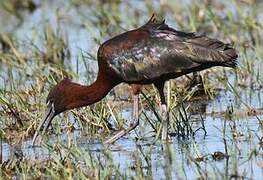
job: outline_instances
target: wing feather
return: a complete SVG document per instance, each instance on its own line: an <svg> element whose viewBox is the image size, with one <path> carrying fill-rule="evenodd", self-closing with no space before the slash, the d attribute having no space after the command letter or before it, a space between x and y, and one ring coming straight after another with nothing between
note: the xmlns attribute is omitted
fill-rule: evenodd
<svg viewBox="0 0 263 180"><path fill-rule="evenodd" d="M158 23L153 16L146 24L136 30L139 32L147 32L148 36L143 36L143 39L137 41L129 48L119 52L113 55L109 63L117 73L120 76L126 81L131 82L155 79L167 74L175 74L183 71L187 71L191 69L200 67L223 66L233 67L236 66L237 52L229 45L215 39L212 39L203 34L181 32L171 28L163 21Z"/></svg>

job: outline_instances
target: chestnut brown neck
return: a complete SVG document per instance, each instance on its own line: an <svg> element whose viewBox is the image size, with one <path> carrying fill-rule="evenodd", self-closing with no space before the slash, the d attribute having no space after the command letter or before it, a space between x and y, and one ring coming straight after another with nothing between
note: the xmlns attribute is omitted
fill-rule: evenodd
<svg viewBox="0 0 263 180"><path fill-rule="evenodd" d="M67 103L66 110L72 109L74 108L81 107L85 106L90 105L99 101L105 97L112 88L118 84L118 83L111 80L111 81L107 79L99 73L96 81L90 85L88 86L84 86L79 84L73 83L72 84L72 93L71 93L69 102Z"/></svg>

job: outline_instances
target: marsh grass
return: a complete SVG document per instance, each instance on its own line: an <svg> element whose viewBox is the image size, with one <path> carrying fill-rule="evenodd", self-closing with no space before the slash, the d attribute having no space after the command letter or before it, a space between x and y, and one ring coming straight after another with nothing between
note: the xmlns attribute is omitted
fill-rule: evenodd
<svg viewBox="0 0 263 180"><path fill-rule="evenodd" d="M22 179L34 178L71 179L101 179L124 179L130 177L137 179L149 178L157 178L163 175L173 178L187 178L189 173L191 177L203 179L212 178L228 179L235 178L250 178L254 173L244 174L251 169L246 166L240 169L239 166L248 162L263 162L259 157L262 153L262 118L261 114L262 76L262 25L259 15L262 9L262 4L252 3L248 6L238 1L220 1L217 5L206 1L196 1L178 4L173 1L161 1L161 3L142 3L143 9L135 3L141 3L115 1L109 2L96 1L70 0L67 4L67 13L75 12L75 17L71 19L65 14L59 15L72 22L71 26L63 26L63 20L55 25L49 22L33 27L42 33L26 33L29 39L19 39L15 31L20 26L14 25L14 31L0 33L0 111L1 139L6 144L14 148L13 155L8 157L3 150L0 154L7 158L1 165L1 176L10 179L14 177ZM140 96L140 120L149 127L149 134L135 132L131 138L136 146L129 157L132 163L127 163L124 169L120 170L111 147L102 147L94 151L82 144L73 135L75 131L79 131L81 136L87 136L100 142L109 137L114 131L127 127L131 118L123 115L123 107L110 99L117 99L118 93L114 89L106 99L92 106L68 112L55 118L48 136L44 138L42 146L37 148L44 149L48 153L37 159L30 158L22 153L24 151L23 142L27 139L31 139L37 124L45 109L45 99L51 87L65 77L79 81L84 73L86 78L85 82L91 82L95 79L96 67L96 49L104 40L124 31L141 25L154 11L168 18L168 21L175 22L178 29L203 32L229 43L233 43L239 52L238 68L234 70L223 68L214 68L200 73L202 83L188 88L190 79L185 77L166 83L166 90L168 106L170 117L170 127L169 131L173 142L160 150L159 138L162 124L162 119L159 109L157 91L151 86L145 88ZM72 48L67 28L77 25L89 33L92 45L89 49L79 48ZM210 119L219 119L220 124L214 125L221 144L220 152L214 152L198 143L209 134L210 127L206 127ZM15 1L1 1L0 8L18 18L21 25L25 19L23 12L31 9L26 3L22 8L18 7ZM224 108L214 109L209 114L204 106L200 105L202 101L213 103L222 98L218 97L221 91L229 92L233 98L231 102L222 103ZM258 91L259 95L255 102L251 102L244 92L250 92L248 96L252 96L251 91ZM250 120L252 116L257 122L257 128L251 128ZM156 177L155 167L161 168L163 172ZM154 165L155 160L161 157L161 161ZM131 104L130 100L126 99L124 104ZM239 146L248 146L245 151ZM75 23L74 18L81 20ZM35 8L43 8L44 4ZM58 20L58 14L62 12L55 12Z"/></svg>

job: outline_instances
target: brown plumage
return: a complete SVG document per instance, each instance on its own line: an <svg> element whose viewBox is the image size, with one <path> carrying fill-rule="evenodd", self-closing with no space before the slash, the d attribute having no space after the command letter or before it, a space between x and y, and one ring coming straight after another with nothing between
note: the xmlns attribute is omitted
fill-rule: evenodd
<svg viewBox="0 0 263 180"><path fill-rule="evenodd" d="M115 86L123 82L133 85L132 89L135 96L134 101L138 103L138 95L142 84L149 84L153 83L158 90L161 100L162 105L166 104L163 90L165 81L193 72L200 71L215 66L236 67L237 53L233 47L218 40L209 38L203 34L181 32L169 27L164 21L157 23L153 15L146 24L136 29L121 34L107 41L101 45L98 51L98 62L99 70L97 80L89 86L85 86L72 82L67 79L62 81L53 88L50 92L47 99L48 106L48 110L37 130L32 141L34 142L41 128L46 124L42 133L43 134L50 124L54 116L64 111L75 108L89 105L99 101ZM130 130L134 128L138 125L138 106L134 105L134 114L135 118L129 129ZM119 133L107 142L111 143L128 132L128 129ZM167 129L163 129L163 139L167 138ZM163 127L167 128L168 120L166 120ZM165 105L163 109L166 110Z"/></svg>

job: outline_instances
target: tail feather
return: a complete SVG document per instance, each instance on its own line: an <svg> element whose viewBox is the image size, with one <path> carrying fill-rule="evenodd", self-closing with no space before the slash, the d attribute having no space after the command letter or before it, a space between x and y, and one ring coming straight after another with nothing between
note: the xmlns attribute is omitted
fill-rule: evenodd
<svg viewBox="0 0 263 180"><path fill-rule="evenodd" d="M200 62L209 62L213 64L216 64L220 66L232 67L236 67L237 65L237 60L238 56L236 50L229 44L227 44L215 39L209 38L203 34L204 35L197 35L196 37L188 39L187 42L190 42L198 53L196 53L204 57L210 57L207 59Z"/></svg>
<svg viewBox="0 0 263 180"><path fill-rule="evenodd" d="M226 59L223 64L223 65L227 67L231 67L235 68L237 65L237 60L238 56L236 50L229 45L227 44L223 52L224 56L225 54Z"/></svg>

